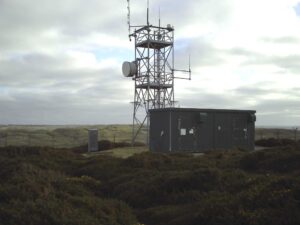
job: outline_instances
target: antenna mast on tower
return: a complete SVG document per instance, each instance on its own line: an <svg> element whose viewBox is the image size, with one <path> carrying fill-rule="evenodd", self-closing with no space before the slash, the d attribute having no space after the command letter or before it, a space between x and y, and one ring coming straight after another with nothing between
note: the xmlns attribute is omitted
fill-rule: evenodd
<svg viewBox="0 0 300 225"><path fill-rule="evenodd" d="M135 42L135 60L131 62L124 62L122 68L124 77L131 77L135 85L134 93L133 112L132 145L134 144L139 133L143 130L145 130L147 134L147 143L149 143L149 110L152 109L167 108L174 107L174 78L187 79L191 80L191 70L189 64L189 70L178 70L174 69L174 29L169 23L166 27L160 25L160 11L159 14L159 25L157 26L151 25L149 21L149 0L147 0L147 25L135 26L131 25L130 18L130 1L128 0L128 12L127 19L129 35L129 39L134 38ZM174 71L189 72L189 78L179 77L174 77ZM131 33L131 28L135 29L133 33Z"/></svg>
<svg viewBox="0 0 300 225"><path fill-rule="evenodd" d="M127 0L127 8L128 12L127 17L128 31L130 36L131 30L130 15L130 0ZM131 39L130 40L131 42Z"/></svg>

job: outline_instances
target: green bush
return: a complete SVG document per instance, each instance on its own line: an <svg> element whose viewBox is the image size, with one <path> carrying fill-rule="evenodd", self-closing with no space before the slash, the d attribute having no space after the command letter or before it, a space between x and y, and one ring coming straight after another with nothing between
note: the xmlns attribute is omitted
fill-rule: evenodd
<svg viewBox="0 0 300 225"><path fill-rule="evenodd" d="M257 225L266 224L279 225L300 224L300 164L300 149L295 146L277 148L260 151L248 152L236 150L223 152L210 152L202 156L196 156L185 154L173 154L143 153L124 159L103 155L87 158L68 150L55 150L44 148L11 148L0 149L0 180L0 224L121 224L137 224L137 220L148 225L228 225Z"/></svg>
<svg viewBox="0 0 300 225"><path fill-rule="evenodd" d="M88 176L72 176L73 170L85 160L69 152L45 149L37 150L31 150L28 148L11 148L0 149L0 157L1 167L4 166L0 173L0 177L1 181L0 186L0 224L10 225L11 224L30 224L34 225L41 224L76 224L80 225L84 224L88 225L93 224L126 224L131 225L137 223L136 218L131 209L123 201L112 199L107 199L102 197L100 181ZM65 163L69 164L66 167Z"/></svg>

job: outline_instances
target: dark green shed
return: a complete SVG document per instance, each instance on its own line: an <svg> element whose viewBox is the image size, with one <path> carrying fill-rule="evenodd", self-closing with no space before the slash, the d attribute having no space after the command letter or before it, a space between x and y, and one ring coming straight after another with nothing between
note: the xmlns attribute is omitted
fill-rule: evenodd
<svg viewBox="0 0 300 225"><path fill-rule="evenodd" d="M162 109L156 109L150 110L150 141L149 143L150 151L157 152L203 152L213 150L240 148L247 150L254 150L255 125L256 117L255 115L256 111L250 110L238 110L216 109L174 108L166 108Z"/></svg>

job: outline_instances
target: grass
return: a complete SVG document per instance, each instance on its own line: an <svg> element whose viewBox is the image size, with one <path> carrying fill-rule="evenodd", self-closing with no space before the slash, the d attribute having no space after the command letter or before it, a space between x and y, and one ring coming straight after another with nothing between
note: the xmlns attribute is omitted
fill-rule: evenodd
<svg viewBox="0 0 300 225"><path fill-rule="evenodd" d="M191 154L168 154L152 153L141 147L116 149L106 151L99 153L80 154L71 149L59 149L36 147L12 147L0 148L0 224L11 225L17 224L24 225L52 224L81 225L103 224L108 225L135 225L139 222L148 225L241 225L259 225L263 224L282 225L289 225L300 224L300 145L249 152L239 150L225 151L214 151L204 154L200 157L195 157Z"/></svg>
<svg viewBox="0 0 300 225"><path fill-rule="evenodd" d="M295 130L291 129L285 129L279 128L281 129L269 128L256 128L255 136L255 140L262 139L276 138L279 139L290 139L294 140L295 138ZM298 141L300 138L300 131L298 131Z"/></svg>
<svg viewBox="0 0 300 225"><path fill-rule="evenodd" d="M69 126L58 126L44 125L46 126L14 125L6 126L2 125L0 128L0 147L11 146L47 146L55 148L70 148L87 144L88 136L88 129L93 128L97 128L99 132L98 140L109 140L112 142L126 142L130 143L131 139L132 125L97 125L91 126L87 125ZM136 142L145 142L146 132L142 131L141 135L138 136Z"/></svg>
<svg viewBox="0 0 300 225"><path fill-rule="evenodd" d="M88 129L93 128L97 128L99 131L99 140L108 140L112 142L124 142L131 143L132 125L71 125L67 126L37 125L0 125L0 147L11 146L46 146L54 148L70 148L85 145L87 144L88 134ZM291 129L278 129L256 128L255 140L262 139L274 138L287 139L295 139L295 132ZM142 133L137 138L137 142L146 143L146 131L142 129ZM298 132L298 140L300 137L300 132Z"/></svg>
<svg viewBox="0 0 300 225"><path fill-rule="evenodd" d="M109 225L135 225L139 222L149 225L193 225L197 224L214 225L259 225L263 224L282 225L300 224L300 147L295 145L251 152L237 150L221 152L212 151L197 157L191 154L162 154L149 152L146 147L124 147L93 153L78 154L75 147L85 145L87 141L87 128L99 128L99 140L108 140L112 142L130 142L131 132L131 125L97 125L95 126L0 126L0 146L10 146L0 148L0 224L12 225L16 224L25 225L51 224L82 225L104 224ZM293 139L293 130L257 129L256 138L276 137ZM139 137L138 142L144 142L145 132Z"/></svg>
<svg viewBox="0 0 300 225"><path fill-rule="evenodd" d="M125 159L134 155L137 154L143 153L148 151L148 148L146 147L127 147L125 148L116 148L114 149L97 152L86 153L84 154L83 155L88 158L90 157L101 156L111 156L113 157Z"/></svg>

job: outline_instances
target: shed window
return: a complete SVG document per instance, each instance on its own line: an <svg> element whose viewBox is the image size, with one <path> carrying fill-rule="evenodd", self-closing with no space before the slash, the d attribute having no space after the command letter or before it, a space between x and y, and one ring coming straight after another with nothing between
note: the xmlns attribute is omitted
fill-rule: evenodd
<svg viewBox="0 0 300 225"><path fill-rule="evenodd" d="M208 114L206 112L199 112L201 113L197 113L196 116L196 123L201 124L199 123L203 123L207 120Z"/></svg>
<svg viewBox="0 0 300 225"><path fill-rule="evenodd" d="M207 117L208 116L206 112L202 112L201 111L200 116L202 122L206 121Z"/></svg>

